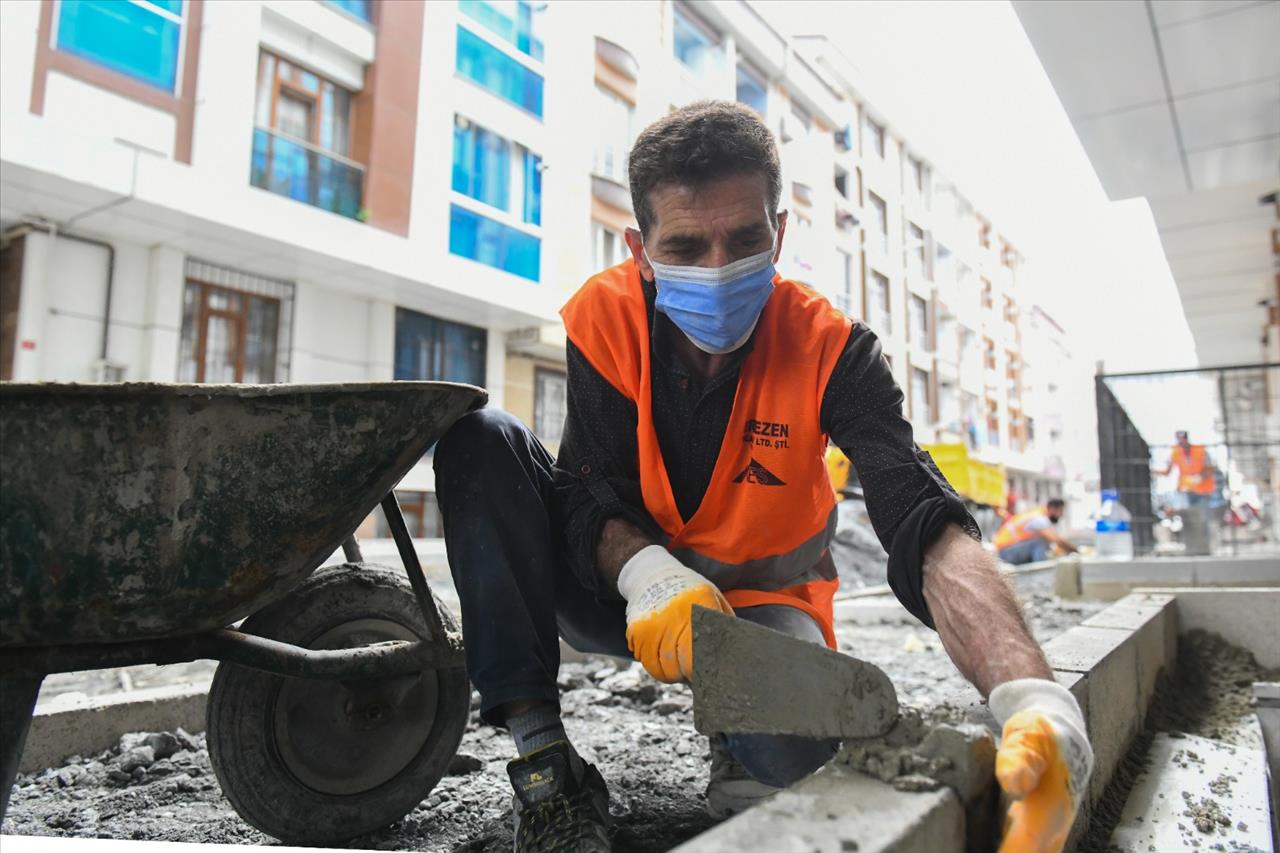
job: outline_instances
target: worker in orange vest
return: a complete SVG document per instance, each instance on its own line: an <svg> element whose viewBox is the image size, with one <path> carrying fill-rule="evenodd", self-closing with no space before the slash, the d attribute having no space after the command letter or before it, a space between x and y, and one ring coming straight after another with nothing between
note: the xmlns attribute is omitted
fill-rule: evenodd
<svg viewBox="0 0 1280 853"><path fill-rule="evenodd" d="M904 606L939 635L953 662L985 696L1004 733L994 772L1013 805L1004 850L1061 850L1091 772L1092 754L1079 705L1057 682L963 502L913 439L900 390L873 331L836 310L820 293L777 274L787 222L777 141L756 112L735 102L699 102L671 111L639 135L629 156L629 182L637 226L625 231L631 258L590 278L561 310L567 334L567 417L558 457L553 459L523 422L498 410L482 409L462 416L439 442L433 459L448 556L461 605L468 673L479 693L481 718L509 730L519 756L506 769L515 789L516 851L561 849L587 853L609 849L607 788L600 773L573 749L560 718L559 638L580 651L633 656L658 681L688 682L694 672L691 619L695 605L718 610L834 650L833 600L839 579L829 549L839 514L824 457L829 439L849 457L863 490L870 519L888 554L887 580ZM732 733L712 736L707 808L720 817L740 810L809 774L836 754L833 739Z"/></svg>
<svg viewBox="0 0 1280 853"><path fill-rule="evenodd" d="M1177 490L1184 498L1186 506L1208 506L1217 488L1213 468L1204 446L1190 444L1188 432L1180 430L1175 433L1175 444L1171 451L1168 463L1161 469L1153 469L1153 473L1162 476L1169 474L1172 469L1177 468L1178 472Z"/></svg>
<svg viewBox="0 0 1280 853"><path fill-rule="evenodd" d="M1001 560L1010 564L1019 565L1048 559L1052 546L1056 545L1068 553L1074 553L1079 549L1057 534L1054 528L1062 516L1066 504L1061 498L1052 498L1044 505L1010 517L999 528L994 539L994 544Z"/></svg>

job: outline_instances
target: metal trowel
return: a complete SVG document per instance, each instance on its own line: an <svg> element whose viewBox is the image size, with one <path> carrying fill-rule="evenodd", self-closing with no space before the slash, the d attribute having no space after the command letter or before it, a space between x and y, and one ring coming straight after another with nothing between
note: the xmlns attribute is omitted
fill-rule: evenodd
<svg viewBox="0 0 1280 853"><path fill-rule="evenodd" d="M898 718L898 703L893 683L881 669L867 662L718 611L697 607L693 608L694 727L701 733L762 733L838 738L864 738L885 733Z"/></svg>

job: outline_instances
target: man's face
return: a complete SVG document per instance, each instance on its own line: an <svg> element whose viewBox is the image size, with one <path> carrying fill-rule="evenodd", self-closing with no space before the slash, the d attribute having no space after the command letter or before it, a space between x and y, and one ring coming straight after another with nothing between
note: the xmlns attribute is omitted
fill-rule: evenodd
<svg viewBox="0 0 1280 853"><path fill-rule="evenodd" d="M649 204L653 215L647 237L643 238L637 228L627 229L626 239L644 279L654 280L653 272L645 257L645 249L655 262L674 265L715 268L775 247L774 262L780 255L786 220L786 212L778 214L776 247L769 213L767 180L761 173L730 176L697 188L667 183L660 185L649 193Z"/></svg>
<svg viewBox="0 0 1280 853"><path fill-rule="evenodd" d="M1056 525L1059 521L1062 515L1062 508L1049 508L1046 515L1051 522Z"/></svg>
<svg viewBox="0 0 1280 853"><path fill-rule="evenodd" d="M1175 436L1178 444L1184 448L1189 447L1190 444L1188 434L1184 432L1178 432Z"/></svg>

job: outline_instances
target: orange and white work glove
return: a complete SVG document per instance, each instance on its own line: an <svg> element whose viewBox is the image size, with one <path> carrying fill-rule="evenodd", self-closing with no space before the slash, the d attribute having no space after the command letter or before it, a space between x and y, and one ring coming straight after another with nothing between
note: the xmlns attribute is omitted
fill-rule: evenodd
<svg viewBox="0 0 1280 853"><path fill-rule="evenodd" d="M620 572L617 582L618 590L626 600L627 642L633 655L655 679L669 683L692 679L693 673L692 636L692 608L696 605L732 614L733 610L715 585L706 578L685 566L662 546L652 545L642 549L629 559Z"/></svg>
<svg viewBox="0 0 1280 853"><path fill-rule="evenodd" d="M1000 853L1058 853L1064 847L1092 770L1093 754L1086 733L1085 722L1077 702L1069 690L1054 681L1026 677L1001 684L992 690L987 703L1003 730L994 770L1001 788L1014 802L1008 811Z"/></svg>

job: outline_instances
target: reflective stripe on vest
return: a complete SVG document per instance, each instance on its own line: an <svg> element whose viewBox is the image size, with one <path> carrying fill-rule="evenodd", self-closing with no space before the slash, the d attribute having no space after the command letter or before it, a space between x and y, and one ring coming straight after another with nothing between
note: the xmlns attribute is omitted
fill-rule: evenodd
<svg viewBox="0 0 1280 853"><path fill-rule="evenodd" d="M1036 532L1027 530L1026 524L1036 518L1047 518L1047 514L1044 508L1036 508L1017 515L1011 518L1002 525L997 532L993 544L997 551L1028 540L1039 534Z"/></svg>
<svg viewBox="0 0 1280 853"><path fill-rule="evenodd" d="M832 646L831 598L836 580L834 566L826 554L836 526L835 498L825 464L827 437L821 431L819 414L825 386L850 334L851 321L810 289L780 277L758 323L752 350L742 362L733 407L711 479L697 511L687 521L679 514L653 423L648 312L638 268L629 260L591 278L561 310L568 336L595 370L637 407L638 468L645 508L669 538L665 545L680 559L727 591L738 591L739 607L771 602L795 606L816 618Z"/></svg>

